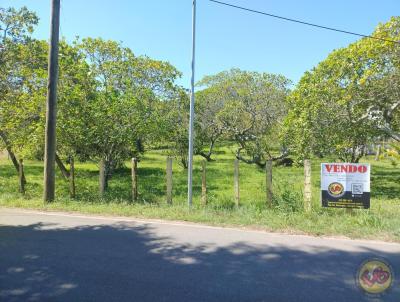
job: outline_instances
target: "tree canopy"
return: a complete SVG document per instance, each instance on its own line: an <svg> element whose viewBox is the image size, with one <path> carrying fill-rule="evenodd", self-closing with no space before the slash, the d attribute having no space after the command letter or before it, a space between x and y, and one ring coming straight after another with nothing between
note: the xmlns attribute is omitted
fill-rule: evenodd
<svg viewBox="0 0 400 302"><path fill-rule="evenodd" d="M399 123L399 63L400 45L392 42L364 38L344 48L333 51L326 59L309 72L305 73L289 98L289 112L285 122L286 130L284 134L287 144L300 159L316 154L321 156L332 155L344 161L356 162L365 154L367 145L383 135L398 139ZM379 25L372 36L398 41L400 40L400 17L393 17L389 22Z"/></svg>
<svg viewBox="0 0 400 302"><path fill-rule="evenodd" d="M264 167L266 160L273 160L282 156L275 157L273 153L273 147L277 147L276 143L282 122L286 112L285 100L289 92L290 81L283 76L265 73L243 71L239 69L233 69L213 76L207 76L198 84L207 87L200 95L200 105L203 101L206 108L213 114L200 114L199 122L200 126L208 125L210 135L209 140L223 133L226 138L234 141L237 145L235 153L237 158L248 163L253 163ZM213 120L209 118L214 114ZM213 106L207 104L211 102Z"/></svg>

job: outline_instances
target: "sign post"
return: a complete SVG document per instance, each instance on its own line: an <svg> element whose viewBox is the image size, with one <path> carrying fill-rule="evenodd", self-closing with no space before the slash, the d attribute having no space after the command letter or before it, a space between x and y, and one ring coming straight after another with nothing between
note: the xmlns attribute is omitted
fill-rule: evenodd
<svg viewBox="0 0 400 302"><path fill-rule="evenodd" d="M351 208L366 209L370 208L370 164L338 163L321 163L321 198L323 207L346 208Z"/></svg>

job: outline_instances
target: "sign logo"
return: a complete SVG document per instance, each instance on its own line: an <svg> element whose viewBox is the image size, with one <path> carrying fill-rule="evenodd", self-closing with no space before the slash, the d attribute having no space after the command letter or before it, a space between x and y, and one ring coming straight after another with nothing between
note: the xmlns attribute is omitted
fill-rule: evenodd
<svg viewBox="0 0 400 302"><path fill-rule="evenodd" d="M328 193L333 197L340 197L345 194L344 187L341 183L337 182L332 182L334 183L329 184L328 189Z"/></svg>
<svg viewBox="0 0 400 302"><path fill-rule="evenodd" d="M363 262L360 267L357 273L356 280L359 287L364 291L369 294L381 294L388 290L391 286L394 278L393 271L390 266L385 260L379 259L370 259Z"/></svg>

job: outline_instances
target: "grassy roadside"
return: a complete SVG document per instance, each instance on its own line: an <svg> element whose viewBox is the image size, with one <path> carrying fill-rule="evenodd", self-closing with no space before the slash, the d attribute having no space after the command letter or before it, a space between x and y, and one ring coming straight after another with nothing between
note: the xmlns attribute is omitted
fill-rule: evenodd
<svg viewBox="0 0 400 302"><path fill-rule="evenodd" d="M196 157L194 175L194 206L190 211L186 205L186 171L175 163L174 168L174 204L170 206L165 205L165 154L161 151L149 152L139 164L139 189L140 199L137 204L130 204L130 172L128 168L117 171L110 183L110 187L104 199L99 199L97 195L97 168L95 164L89 163L77 164L77 198L73 200L68 198L68 185L58 174L57 185L57 200L53 203L44 205L41 198L42 188L42 166L40 162L26 161L26 171L28 183L26 196L21 196L18 192L17 177L10 162L6 160L0 161L0 206L25 208L51 211L55 210L106 215L113 215L188 221L214 225L247 227L274 231L318 235L341 236L400 242L400 170L384 161L372 164L372 205L370 210L355 210L350 214L340 209L324 209L319 206L319 161L313 161L313 208L311 213L303 213L302 208L302 197L303 169L295 167L274 167L274 183L275 205L272 209L265 206L264 200L265 196L264 172L254 166L241 164L240 170L241 204L239 208L235 208L233 200L233 173L232 154L226 149L219 151L214 162L208 163L208 206L200 207L200 159Z"/></svg>

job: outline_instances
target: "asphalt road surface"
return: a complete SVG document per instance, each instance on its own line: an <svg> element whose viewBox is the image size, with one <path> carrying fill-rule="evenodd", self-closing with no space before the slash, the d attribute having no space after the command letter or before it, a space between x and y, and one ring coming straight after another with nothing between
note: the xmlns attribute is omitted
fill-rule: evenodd
<svg viewBox="0 0 400 302"><path fill-rule="evenodd" d="M368 258L383 257L392 265L395 275L400 276L400 244L279 234L228 228L219 228L180 223L119 218L112 218L4 209L0 209L0 301L86 301L140 301L204 301L208 302L239 301L319 301L400 301L400 282L395 280L391 290L381 297L371 297L364 294L355 284L355 275L360 264Z"/></svg>

